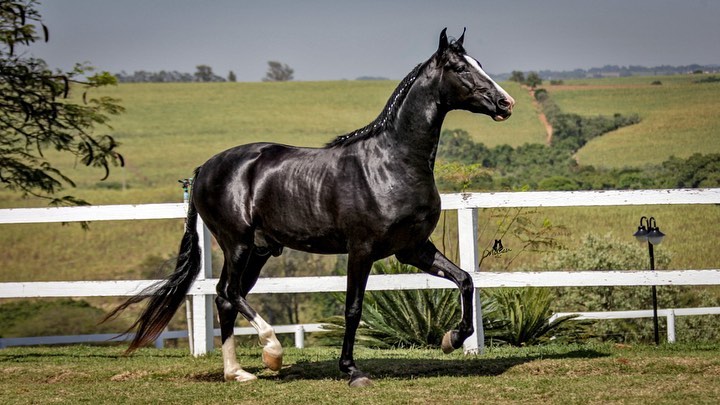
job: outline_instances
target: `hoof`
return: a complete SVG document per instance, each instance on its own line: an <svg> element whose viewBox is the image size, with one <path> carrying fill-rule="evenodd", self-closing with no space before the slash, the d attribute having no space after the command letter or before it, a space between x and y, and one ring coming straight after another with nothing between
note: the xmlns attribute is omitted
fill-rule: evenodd
<svg viewBox="0 0 720 405"><path fill-rule="evenodd" d="M263 350L262 355L262 360L264 365L273 371L277 371L281 369L282 365L282 361L283 357L282 352L278 355L272 354L265 350Z"/></svg>
<svg viewBox="0 0 720 405"><path fill-rule="evenodd" d="M441 345L441 350L442 348L443 353L448 354L454 351L455 349L452 344L452 336L454 331L451 330L446 333L443 337Z"/></svg>
<svg viewBox="0 0 720 405"><path fill-rule="evenodd" d="M348 385L352 388L369 387L373 385L372 380L366 376L358 376L360 377L353 378L349 381Z"/></svg>
<svg viewBox="0 0 720 405"><path fill-rule="evenodd" d="M224 375L225 381L230 382L234 381L235 382L248 382L257 380L256 376L242 369L239 369L228 373L227 371Z"/></svg>

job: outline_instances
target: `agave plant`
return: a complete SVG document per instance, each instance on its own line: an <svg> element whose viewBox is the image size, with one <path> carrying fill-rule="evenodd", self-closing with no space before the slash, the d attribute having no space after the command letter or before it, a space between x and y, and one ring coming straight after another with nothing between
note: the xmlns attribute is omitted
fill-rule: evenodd
<svg viewBox="0 0 720 405"><path fill-rule="evenodd" d="M456 327L461 317L462 310L459 304L459 297L456 289L437 289L433 290L375 291L366 294L363 307L363 320L357 332L358 344L374 347L439 347L446 331ZM379 274L404 274L417 271L411 266L400 263L394 260L375 262L374 271ZM325 328L332 331L321 338L327 343L336 344L344 328L344 319L338 316L325 320ZM483 314L496 314L494 302L483 300ZM500 325L492 315L485 324L486 329L496 327Z"/></svg>
<svg viewBox="0 0 720 405"><path fill-rule="evenodd" d="M363 320L369 329L369 335L385 344L396 347L423 346L439 346L446 331L455 327L461 316L461 310L457 291L453 289L433 290L381 291L370 293L366 298L364 309ZM379 274L391 274L406 273L413 268L395 261L388 262L378 262L374 267Z"/></svg>
<svg viewBox="0 0 720 405"><path fill-rule="evenodd" d="M457 325L461 316L458 293L456 289L436 289L438 290L373 291L366 295L363 307L363 320L357 332L357 343L367 346L383 348L392 347L439 347L444 333ZM482 300L483 326L486 339L493 343L503 343L520 346L540 343L548 339L548 333L576 315L561 317L550 322L551 312L550 307L554 298L551 290L540 288L502 288L483 290ZM323 321L329 332L319 340L329 344L339 344L344 330L344 320L340 315ZM391 260L375 262L374 271L380 274L398 274L416 271L413 267Z"/></svg>
<svg viewBox="0 0 720 405"><path fill-rule="evenodd" d="M540 343L548 339L548 334L560 326L564 322L578 315L571 315L560 317L550 322L549 320L552 314L550 307L554 298L549 289L537 288L501 288L489 290L489 297L498 313L492 315L498 320L497 328L486 332L486 337L515 346L520 346Z"/></svg>

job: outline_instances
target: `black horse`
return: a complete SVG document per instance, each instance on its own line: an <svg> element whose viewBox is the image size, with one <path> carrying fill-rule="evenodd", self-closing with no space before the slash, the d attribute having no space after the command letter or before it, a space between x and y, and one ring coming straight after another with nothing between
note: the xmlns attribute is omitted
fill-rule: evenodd
<svg viewBox="0 0 720 405"><path fill-rule="evenodd" d="M224 264L218 285L216 302L220 320L225 380L247 381L257 378L242 369L236 360L233 332L237 314L242 314L258 331L265 365L276 371L282 365L282 348L271 327L248 304L246 299L270 255L279 256L284 247L320 254L348 254L345 334L339 366L348 375L350 386L367 386L372 382L356 365L353 359L354 339L361 315L365 287L373 262L394 254L399 261L453 282L461 289L462 319L457 330L447 331L442 343L442 351L449 352L460 347L473 332L473 284L470 276L443 256L428 239L440 216L440 197L433 178L434 162L442 124L447 113L457 108L491 116L495 121L503 121L511 115L514 100L483 71L479 62L467 55L463 47L464 32L458 40L449 42L444 29L440 36L438 50L429 60L419 65L402 80L377 118L367 126L337 138L322 148L302 148L270 143L242 145L217 154L196 170L186 227L175 272L160 284L130 299L115 310L114 314L146 298L151 301L131 329L138 330L128 352L154 340L167 324L181 303L199 271L200 255L196 226L198 213L216 239L224 254Z"/></svg>

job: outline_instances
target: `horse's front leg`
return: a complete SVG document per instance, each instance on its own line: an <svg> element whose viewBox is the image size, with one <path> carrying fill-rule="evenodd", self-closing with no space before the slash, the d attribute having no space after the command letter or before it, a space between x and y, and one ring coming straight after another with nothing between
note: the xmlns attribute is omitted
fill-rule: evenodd
<svg viewBox="0 0 720 405"><path fill-rule="evenodd" d="M360 387L372 385L370 378L364 373L358 369L354 362L353 355L354 343L357 329L361 320L362 308L365 290L368 278L372 265L372 261L364 258L359 258L350 252L348 259L346 298L345 317L345 332L339 367L341 371L346 373L350 376L349 386L354 387Z"/></svg>
<svg viewBox="0 0 720 405"><path fill-rule="evenodd" d="M457 330L448 331L444 336L441 345L443 352L448 353L461 347L466 338L474 333L473 320L473 303L474 286L471 276L448 259L429 241L419 246L396 253L396 258L402 263L414 266L427 273L450 280L456 284L459 289L462 309L462 319Z"/></svg>

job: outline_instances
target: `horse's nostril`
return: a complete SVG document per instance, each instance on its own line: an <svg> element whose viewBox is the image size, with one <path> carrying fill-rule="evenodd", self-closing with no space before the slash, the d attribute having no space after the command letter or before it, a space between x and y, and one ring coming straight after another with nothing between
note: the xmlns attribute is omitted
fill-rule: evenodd
<svg viewBox="0 0 720 405"><path fill-rule="evenodd" d="M499 106L500 106L504 108L508 108L512 106L512 104L508 99L504 98L498 101Z"/></svg>

